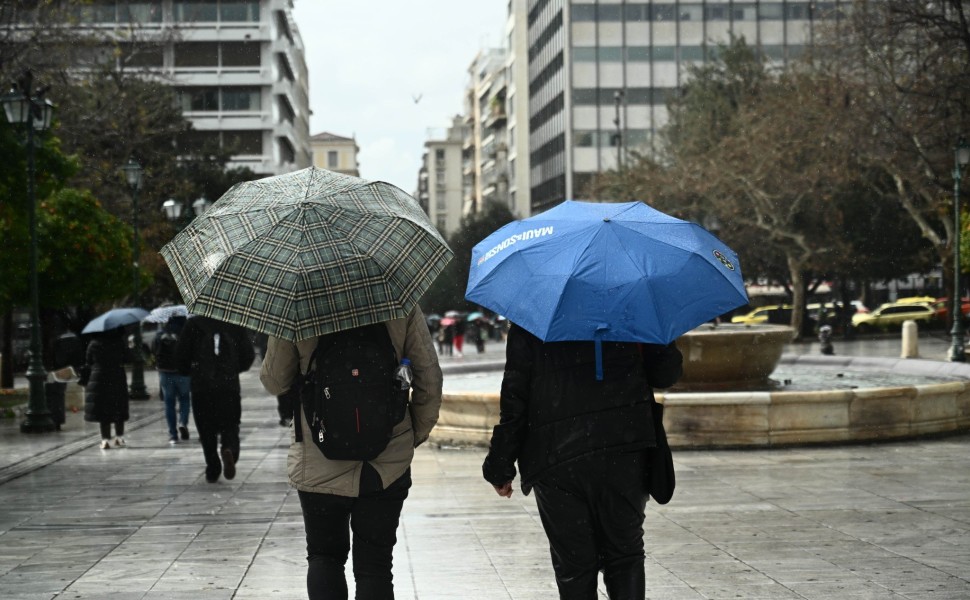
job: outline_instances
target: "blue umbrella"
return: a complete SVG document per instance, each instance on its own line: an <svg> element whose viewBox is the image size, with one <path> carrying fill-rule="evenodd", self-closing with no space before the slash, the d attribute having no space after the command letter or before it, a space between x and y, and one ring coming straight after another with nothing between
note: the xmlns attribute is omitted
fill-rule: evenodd
<svg viewBox="0 0 970 600"><path fill-rule="evenodd" d="M504 316L544 341L597 341L601 341L668 343L686 332L748 301L736 253L699 225L672 217L639 202L603 203L567 201L549 210L502 227L473 248L466 299ZM600 354L597 350L597 376L601 377Z"/></svg>
<svg viewBox="0 0 970 600"><path fill-rule="evenodd" d="M141 308L135 307L124 307L112 309L91 320L82 330L82 334L97 333L114 329L139 322L149 315L149 312Z"/></svg>

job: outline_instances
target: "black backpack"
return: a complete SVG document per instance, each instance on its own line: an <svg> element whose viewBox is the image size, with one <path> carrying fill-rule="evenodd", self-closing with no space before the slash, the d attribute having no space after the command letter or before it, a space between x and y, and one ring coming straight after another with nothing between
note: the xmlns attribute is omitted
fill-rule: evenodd
<svg viewBox="0 0 970 600"><path fill-rule="evenodd" d="M302 441L301 406L307 419L313 442L329 460L373 460L387 447L394 426L405 417L409 392L395 384L394 375L399 362L385 324L379 323L321 336L310 361L309 372L302 378L299 403L294 403L294 420L296 441Z"/></svg>
<svg viewBox="0 0 970 600"><path fill-rule="evenodd" d="M177 349L179 341L179 335L175 332L166 330L162 330L158 335L158 340L155 349L155 353L156 367L162 370L173 371L177 370Z"/></svg>

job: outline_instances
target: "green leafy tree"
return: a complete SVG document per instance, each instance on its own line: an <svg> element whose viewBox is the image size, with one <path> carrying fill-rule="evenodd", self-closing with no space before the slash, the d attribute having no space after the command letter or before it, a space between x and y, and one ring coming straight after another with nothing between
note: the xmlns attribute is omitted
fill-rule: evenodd
<svg viewBox="0 0 970 600"><path fill-rule="evenodd" d="M470 310L476 308L474 304L467 302L464 298L469 272L473 247L479 242L499 228L515 220L514 216L505 204L489 203L482 212L462 218L459 228L448 240L455 257L445 268L421 300L422 309L426 314L437 313L441 314L448 310Z"/></svg>
<svg viewBox="0 0 970 600"><path fill-rule="evenodd" d="M44 259L40 271L40 285L44 292L40 301L44 307L55 309L66 309L110 303L129 294L132 288L132 231L129 226L103 209L90 192L65 187L40 204L39 215L40 250Z"/></svg>

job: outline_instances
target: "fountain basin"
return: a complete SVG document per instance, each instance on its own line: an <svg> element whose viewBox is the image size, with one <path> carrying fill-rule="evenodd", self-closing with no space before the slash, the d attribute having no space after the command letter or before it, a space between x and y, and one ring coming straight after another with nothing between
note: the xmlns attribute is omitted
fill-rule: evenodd
<svg viewBox="0 0 970 600"><path fill-rule="evenodd" d="M677 339L676 344L683 356L683 376L673 389L677 391L700 390L731 390L764 388L781 357L784 348L792 339L795 330L787 326L764 324L754 325L729 324L716 326L706 325L695 329Z"/></svg>
<svg viewBox="0 0 970 600"><path fill-rule="evenodd" d="M928 383L836 389L790 391L780 390L731 392L717 391L659 392L656 397L665 404L665 425L670 445L681 448L777 447L794 445L863 442L898 439L970 431L970 364L913 359L792 355L780 357L780 365L815 371L828 370L833 373L859 371L874 373L911 374L917 382L924 377ZM487 445L492 428L499 420L499 393L495 392L453 392L445 394L438 424L430 437L438 444ZM502 364L490 365L499 377Z"/></svg>

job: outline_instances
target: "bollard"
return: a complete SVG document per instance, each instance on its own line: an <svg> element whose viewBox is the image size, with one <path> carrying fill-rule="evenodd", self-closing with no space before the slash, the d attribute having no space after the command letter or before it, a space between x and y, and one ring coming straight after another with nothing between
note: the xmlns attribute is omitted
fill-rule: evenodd
<svg viewBox="0 0 970 600"><path fill-rule="evenodd" d="M918 328L917 323L913 320L906 320L902 326L902 339L901 358L919 358L918 343Z"/></svg>

